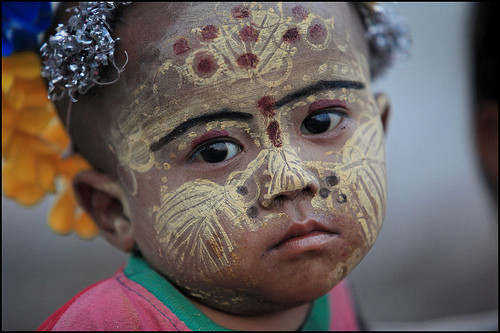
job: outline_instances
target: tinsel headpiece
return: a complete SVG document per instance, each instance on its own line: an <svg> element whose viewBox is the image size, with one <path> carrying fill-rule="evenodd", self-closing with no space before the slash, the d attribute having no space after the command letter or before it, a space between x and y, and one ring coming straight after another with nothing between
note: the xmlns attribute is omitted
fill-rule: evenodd
<svg viewBox="0 0 500 333"><path fill-rule="evenodd" d="M43 63L42 74L48 81L49 86L48 95L50 99L54 101L61 98L65 91L74 103L76 102L75 93L85 94L91 88L96 85L112 84L118 79L104 83L99 81L103 67L112 64L120 75L126 64L121 69L116 66L114 57L115 43L119 38L113 39L110 32L111 29L109 23L113 17L115 11L120 4L129 4L118 2L81 2L78 7L70 8L66 11L73 11L74 13L69 20L67 25L59 24L56 29L57 33L49 38L47 42L40 49Z"/></svg>

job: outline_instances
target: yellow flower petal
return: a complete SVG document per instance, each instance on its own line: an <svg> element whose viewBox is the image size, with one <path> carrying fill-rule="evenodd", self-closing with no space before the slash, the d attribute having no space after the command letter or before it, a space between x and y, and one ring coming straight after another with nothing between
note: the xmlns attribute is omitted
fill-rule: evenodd
<svg viewBox="0 0 500 333"><path fill-rule="evenodd" d="M52 107L52 101L48 99L47 92L47 87L42 77L32 80L28 80L23 83L23 90L22 90L25 94L25 107L34 106L45 106Z"/></svg>
<svg viewBox="0 0 500 333"><path fill-rule="evenodd" d="M13 131L8 129L3 129L2 127L2 154L7 148L7 147L11 140L13 133Z"/></svg>
<svg viewBox="0 0 500 333"><path fill-rule="evenodd" d="M57 197L55 202L52 207L48 215L48 223L50 228L54 231L61 234L67 234L71 232L74 224L74 216L76 205L76 201L70 189L66 188L63 193Z"/></svg>
<svg viewBox="0 0 500 333"><path fill-rule="evenodd" d="M53 193L56 191L55 182L56 173L55 166L53 160L49 157L39 158L36 172L37 170L37 181L41 189L47 192Z"/></svg>
<svg viewBox="0 0 500 333"><path fill-rule="evenodd" d="M11 199L15 200L20 204L27 206L33 205L39 202L45 195L45 191L42 190L35 185L27 183L22 182L18 180L12 176L8 169L9 167L4 166L2 169L2 182L3 192L5 196Z"/></svg>
<svg viewBox="0 0 500 333"><path fill-rule="evenodd" d="M18 131L16 131L13 135L12 141L5 151L3 151L3 159L10 159L13 152L21 150L21 151L28 150L38 155L53 155L58 154L59 150L48 142L41 140L35 136L31 135Z"/></svg>
<svg viewBox="0 0 500 333"><path fill-rule="evenodd" d="M94 221L92 219L86 212L82 212L75 220L75 225L74 227L75 231L79 237L86 239L90 239L94 237L98 234L98 228Z"/></svg>
<svg viewBox="0 0 500 333"><path fill-rule="evenodd" d="M55 115L51 110L43 106L30 106L32 107L23 108L19 115L18 119L18 123L16 129L27 133L38 136L44 130L51 120Z"/></svg>
<svg viewBox="0 0 500 333"><path fill-rule="evenodd" d="M14 145L18 147L13 148L8 160L5 162L11 165L16 165L12 169L11 177L13 177L20 181L20 182L34 184L36 181L36 177L35 170L36 160L35 155L33 151L26 147L21 147L19 142Z"/></svg>
<svg viewBox="0 0 500 333"><path fill-rule="evenodd" d="M89 169L91 168L88 162L79 154L75 154L65 159L58 161L57 166L58 172L68 178L72 178L78 173L83 170Z"/></svg>
<svg viewBox="0 0 500 333"><path fill-rule="evenodd" d="M55 145L60 151L64 151L68 146L70 142L69 137L60 120L55 116L41 134L41 137L48 142Z"/></svg>
<svg viewBox="0 0 500 333"><path fill-rule="evenodd" d="M2 92L6 91L10 91L9 90L14 80L14 75L2 72Z"/></svg>
<svg viewBox="0 0 500 333"><path fill-rule="evenodd" d="M24 52L17 52L10 56L6 57L2 57L2 73L19 77L27 79L36 77L40 76L41 67L41 63L40 56L34 52L30 51L26 51Z"/></svg>
<svg viewBox="0 0 500 333"><path fill-rule="evenodd" d="M23 83L15 79L10 88L9 91L5 92L2 96L9 104L10 106L16 110L20 110L22 107L24 103L25 99L25 92L21 89L20 85Z"/></svg>

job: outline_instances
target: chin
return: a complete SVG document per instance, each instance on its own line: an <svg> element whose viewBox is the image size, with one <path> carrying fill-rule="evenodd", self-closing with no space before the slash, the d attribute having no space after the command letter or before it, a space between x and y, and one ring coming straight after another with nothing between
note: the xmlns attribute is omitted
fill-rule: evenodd
<svg viewBox="0 0 500 333"><path fill-rule="evenodd" d="M303 270L297 275L279 279L271 279L269 283L262 287L257 294L253 295L254 302L251 307L241 308L241 312L245 312L248 314L263 314L273 312L286 310L310 303L321 297L329 292L339 283L343 280L350 271L345 265L339 265L339 267L332 270L318 269Z"/></svg>

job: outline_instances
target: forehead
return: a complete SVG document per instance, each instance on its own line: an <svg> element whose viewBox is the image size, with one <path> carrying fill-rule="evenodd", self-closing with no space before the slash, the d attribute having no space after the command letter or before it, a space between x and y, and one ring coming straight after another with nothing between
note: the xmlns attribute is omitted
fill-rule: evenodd
<svg viewBox="0 0 500 333"><path fill-rule="evenodd" d="M142 125L158 121L158 117L186 119L191 116L226 106L246 108L264 96L273 96L277 99L295 90L311 84L318 80L346 79L367 82L366 51L361 25L352 7L347 4L333 3L223 3L153 3L133 5L123 18L128 24L119 26L116 33L121 39L121 47L129 53L130 62L118 87L123 94L122 109L129 110L126 114L140 114ZM165 122L174 125L177 120ZM131 123L138 123L135 118Z"/></svg>

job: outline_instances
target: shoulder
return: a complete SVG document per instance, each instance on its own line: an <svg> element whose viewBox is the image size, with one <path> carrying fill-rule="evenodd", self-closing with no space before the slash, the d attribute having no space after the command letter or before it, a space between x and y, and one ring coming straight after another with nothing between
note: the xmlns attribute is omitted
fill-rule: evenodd
<svg viewBox="0 0 500 333"><path fill-rule="evenodd" d="M89 331L102 330L189 330L170 310L153 295L143 287L129 279L123 274L123 270L119 270L114 276L94 284L83 290L53 314L40 326L37 330L85 330Z"/></svg>

